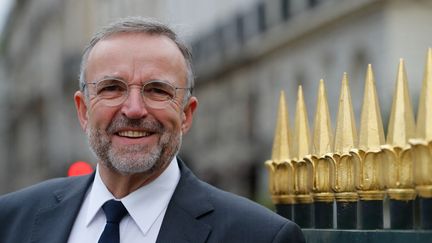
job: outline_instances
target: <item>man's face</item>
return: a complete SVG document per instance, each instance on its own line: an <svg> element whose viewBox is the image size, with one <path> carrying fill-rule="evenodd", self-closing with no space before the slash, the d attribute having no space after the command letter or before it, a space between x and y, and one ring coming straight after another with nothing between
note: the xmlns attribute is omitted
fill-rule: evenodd
<svg viewBox="0 0 432 243"><path fill-rule="evenodd" d="M89 97L87 102L83 93L78 91L75 95L75 101L81 125L88 135L89 143L91 148L99 159L102 166L123 174L131 174L144 172L157 173L162 171L176 154L181 144L182 134L187 132L191 126L193 113L197 105L196 97L191 97L185 105L184 101L186 90L178 89L175 99L167 102L164 108L150 108L143 99L141 91L142 85L151 80L162 80L168 82L176 87L186 87L186 66L184 58L174 42L164 36L135 33L136 34L126 33L112 36L100 41L95 45L88 58L86 73L86 82L94 82L108 77L120 79L129 84L129 93L127 98L122 104L115 106L107 106L103 99L99 99L95 94L95 85L88 85Z"/></svg>

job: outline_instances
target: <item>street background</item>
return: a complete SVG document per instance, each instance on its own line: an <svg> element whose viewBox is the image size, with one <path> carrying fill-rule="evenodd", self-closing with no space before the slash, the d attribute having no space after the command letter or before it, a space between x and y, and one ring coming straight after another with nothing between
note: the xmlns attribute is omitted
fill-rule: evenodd
<svg viewBox="0 0 432 243"><path fill-rule="evenodd" d="M187 0L181 1L169 0L0 0L0 195L53 177L66 176L68 166L75 161L86 161L95 164L96 160L89 150L85 136L79 126L73 103L73 94L78 88L78 75L81 53L92 34L102 26L119 17L139 15L155 17L174 27L193 49L195 70L197 75L195 94L200 102L191 132L185 137L181 156L199 177L221 188L250 198L266 205L270 205L264 161L270 158L279 94L283 88L286 92L291 122L293 126L297 88L300 83L304 90L310 125L312 125L319 79L325 79L333 127L343 71L348 73L356 119L359 120L367 63L373 65L382 112L383 121L386 128L393 92L399 58L405 58L413 107L416 112L427 48L432 46L432 0L424 0Z"/></svg>

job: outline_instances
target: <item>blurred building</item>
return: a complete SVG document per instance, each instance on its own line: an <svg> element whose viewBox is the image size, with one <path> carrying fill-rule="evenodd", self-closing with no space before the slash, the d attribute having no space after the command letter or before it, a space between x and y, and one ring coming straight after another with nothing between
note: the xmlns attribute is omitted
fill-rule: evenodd
<svg viewBox="0 0 432 243"><path fill-rule="evenodd" d="M343 71L349 74L354 110L359 121L367 63L373 64L385 127L391 105L399 58L405 58L413 103L416 107L422 78L427 48L432 45L432 34L429 30L429 23L432 19L432 1L382 0L310 0L306 1L284 0L268 0L253 4L243 11L216 23L192 42L194 51L197 75L197 93L200 103L193 130L183 151L194 161L206 161L196 164L196 169L224 188L258 198L265 197L268 193L262 185L266 186L263 162L270 158L280 89L286 90L291 122L293 126L298 84L302 84L309 113L309 121L311 126L315 111L318 82L322 77L326 83L331 115L335 119Z"/></svg>
<svg viewBox="0 0 432 243"><path fill-rule="evenodd" d="M0 192L5 192L17 189L51 177L65 176L69 164L77 160L95 161L88 148L85 136L79 126L73 102L73 94L77 90L80 59L83 48L97 28L111 19L124 15L150 14L156 10L156 1L128 1L123 4L117 1L57 0L38 0L34 1L20 0L15 3L4 31L2 42L2 60L3 75L1 104L2 102L1 135L2 159L1 163Z"/></svg>
<svg viewBox="0 0 432 243"><path fill-rule="evenodd" d="M172 24L188 38L192 38L192 29L205 22L194 23L192 19L186 20L193 16L200 18L206 17L207 24L219 15L214 13L207 16L201 11L189 16L185 13L183 18L187 24L178 24L174 15L178 10L176 0L135 0L117 1L95 0L17 0L14 4L1 36L0 69L0 110L3 114L0 121L0 193L12 191L48 178L66 175L67 167L76 160L96 162L88 148L85 136L79 126L73 102L73 95L78 87L78 75L81 53L92 34L102 26L119 17L139 15L156 17ZM226 0L220 2L226 7L217 10L229 15L228 7L239 5ZM204 10L206 6L203 1L194 1ZM181 9L193 13L192 9L182 5ZM207 1L207 8L211 1Z"/></svg>
<svg viewBox="0 0 432 243"><path fill-rule="evenodd" d="M398 59L405 57L412 96L415 105L420 87L426 49L431 45L432 35L429 25L432 21L432 0L279 0L205 1L145 0L112 1L100 0L20 0L15 3L3 36L0 75L0 111L3 115L0 121L0 193L10 191L52 177L65 175L68 165L77 160L96 161L88 150L86 139L76 118L72 98L77 86L78 67L82 50L92 33L100 26L117 17L132 15L154 16L174 25L193 47L197 80L195 89L200 103L192 131L185 138L181 155L202 178L225 189L251 197L260 197L259 191L265 191L263 162L270 157L279 91L283 88L287 93L291 117L293 117L297 86L302 83L309 113L315 113L316 94L319 78L325 78L331 113L335 116L342 72L349 74L354 106L358 117L361 106L364 76L368 62L374 67L384 120L390 107Z"/></svg>

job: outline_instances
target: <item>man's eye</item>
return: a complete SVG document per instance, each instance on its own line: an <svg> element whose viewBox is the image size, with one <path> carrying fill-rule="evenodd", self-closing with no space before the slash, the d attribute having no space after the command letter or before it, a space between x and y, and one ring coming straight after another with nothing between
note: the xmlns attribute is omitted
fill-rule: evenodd
<svg viewBox="0 0 432 243"><path fill-rule="evenodd" d="M107 85L109 86L100 87L102 88L98 91L103 92L121 91L125 89L122 86L118 85Z"/></svg>
<svg viewBox="0 0 432 243"><path fill-rule="evenodd" d="M173 92L159 85L152 85L154 86L149 85L146 87L144 87L143 94L146 97L152 100L159 101L165 101L173 98Z"/></svg>
<svg viewBox="0 0 432 243"><path fill-rule="evenodd" d="M108 97L122 95L126 92L127 92L127 86L113 82L108 82L108 81L104 83L100 83L97 88L97 95L104 97Z"/></svg>
<svg viewBox="0 0 432 243"><path fill-rule="evenodd" d="M169 94L166 90L154 87L155 88L146 89L145 92L148 93L160 95L169 95Z"/></svg>

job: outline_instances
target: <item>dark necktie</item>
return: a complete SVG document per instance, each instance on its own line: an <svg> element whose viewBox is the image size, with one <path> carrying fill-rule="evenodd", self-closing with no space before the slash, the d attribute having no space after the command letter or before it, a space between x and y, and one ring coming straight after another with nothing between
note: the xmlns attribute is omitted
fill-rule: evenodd
<svg viewBox="0 0 432 243"><path fill-rule="evenodd" d="M99 239L98 243L120 243L119 224L122 219L127 213L127 211L121 201L110 200L105 202L102 208L106 216L107 221L103 232Z"/></svg>

